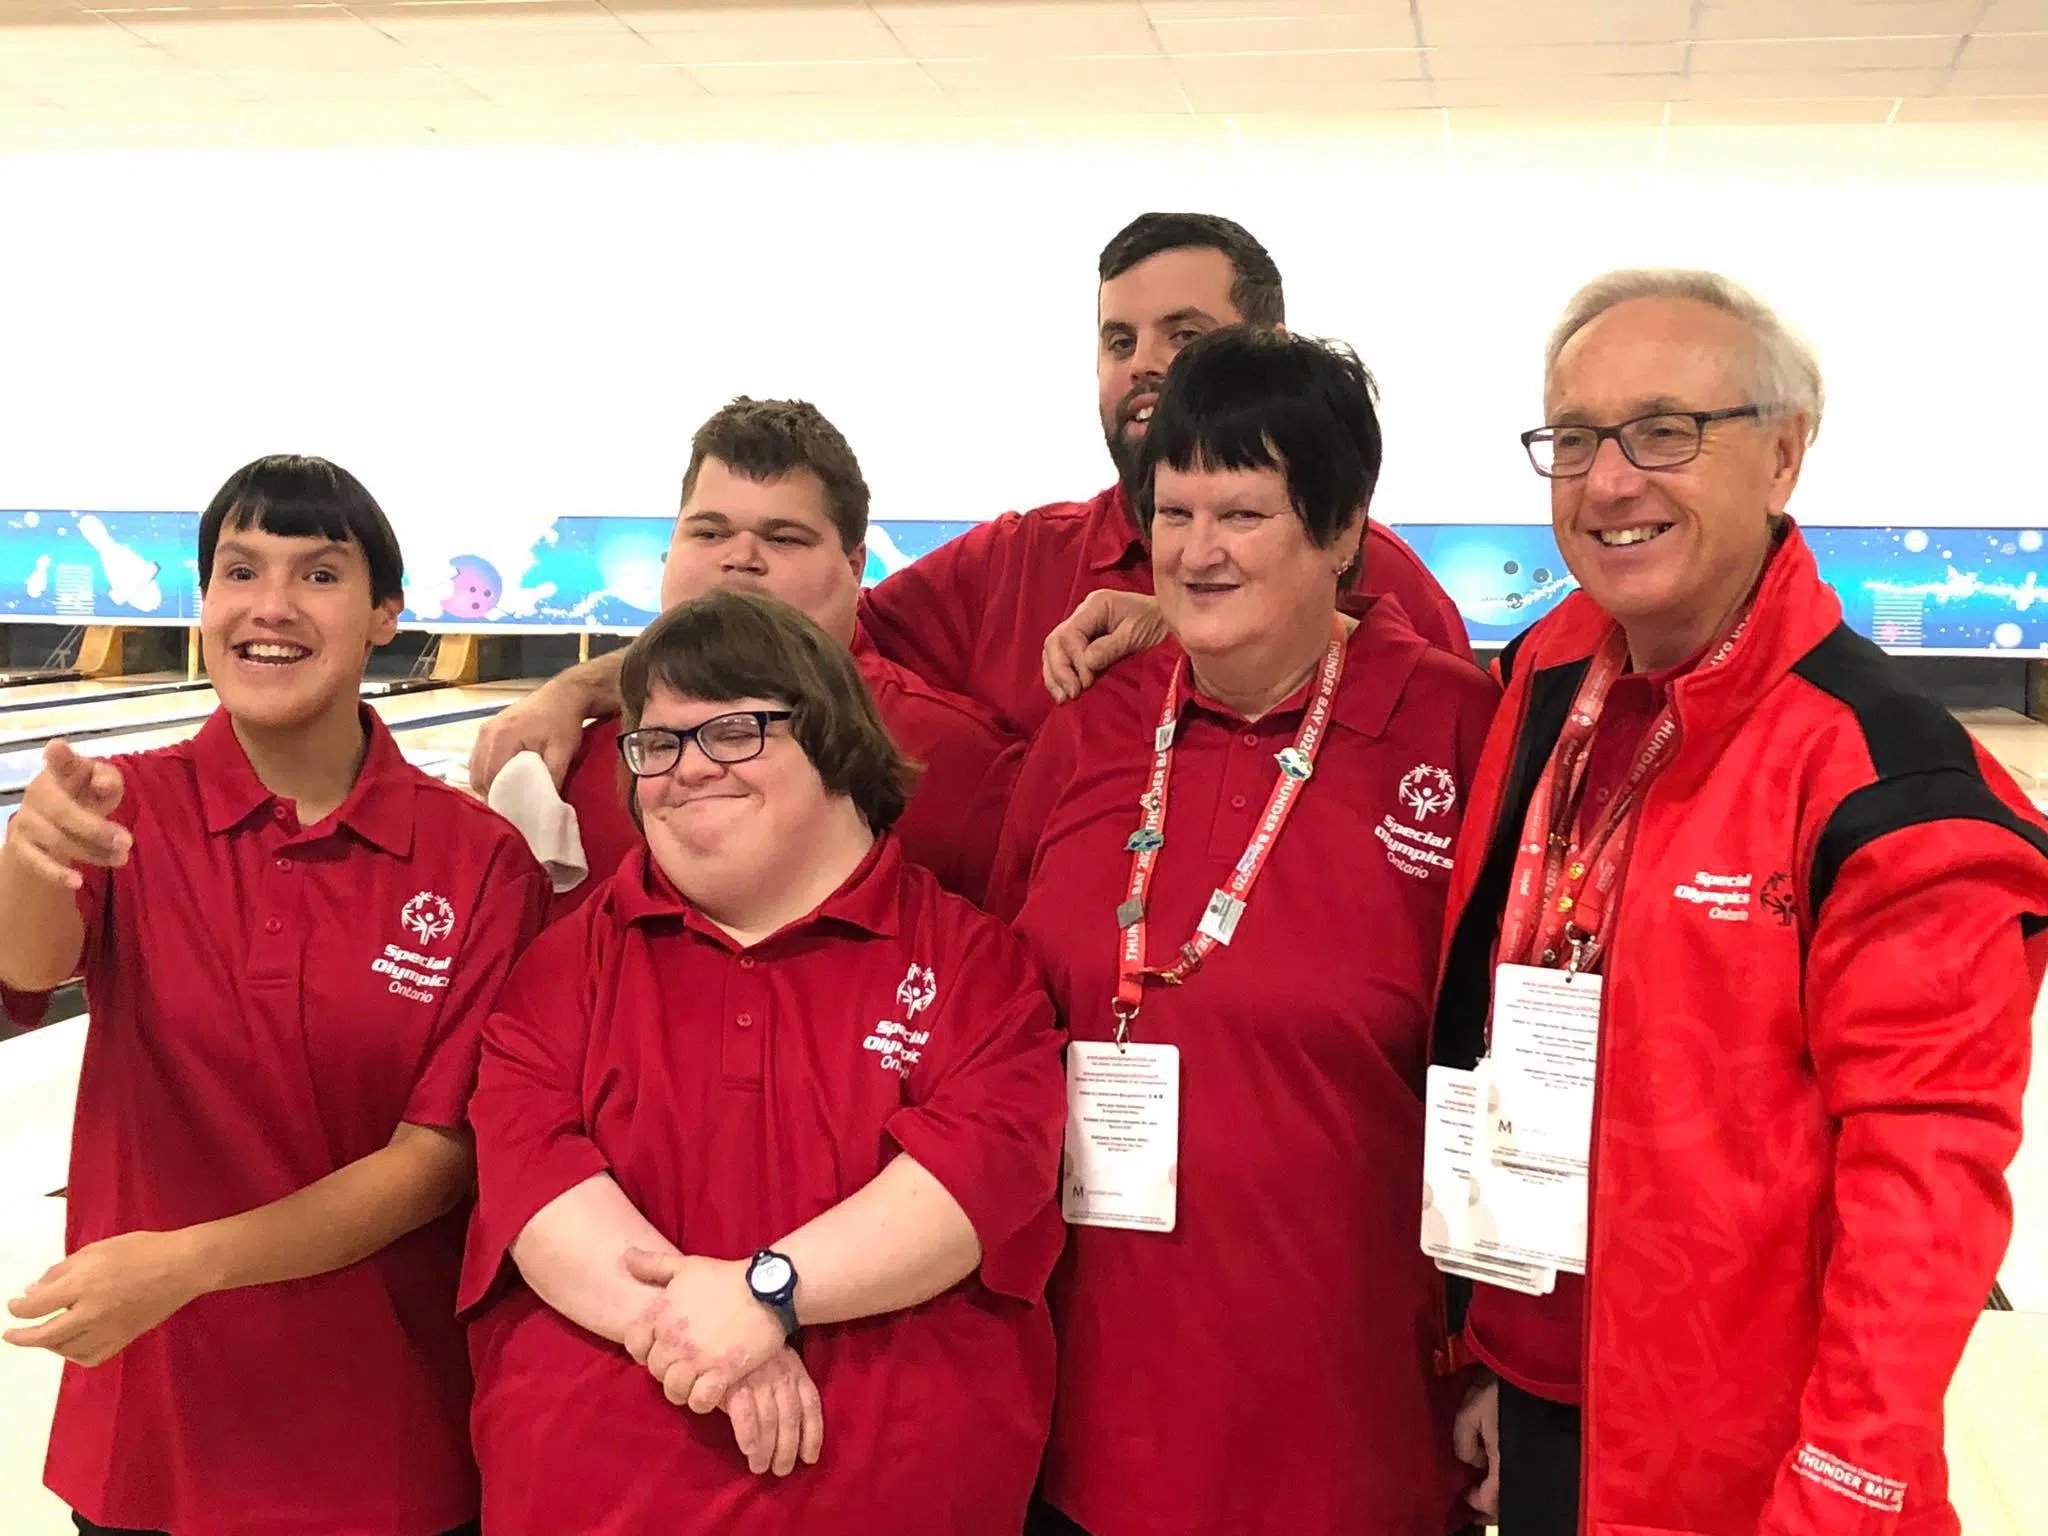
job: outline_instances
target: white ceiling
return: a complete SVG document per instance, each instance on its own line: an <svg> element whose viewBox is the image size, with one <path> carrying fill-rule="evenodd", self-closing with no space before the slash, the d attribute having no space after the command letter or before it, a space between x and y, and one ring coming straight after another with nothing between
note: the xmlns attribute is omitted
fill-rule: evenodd
<svg viewBox="0 0 2048 1536"><path fill-rule="evenodd" d="M226 0L0 0L0 148L193 142L318 143L690 138L704 135L851 132L878 125L970 132L1001 122L1053 125L1088 120L1165 128L1336 119L1439 133L1547 121L1644 128L2025 123L2048 139L2048 0L1054 0L769 4L745 0L308 0L292 5Z"/></svg>

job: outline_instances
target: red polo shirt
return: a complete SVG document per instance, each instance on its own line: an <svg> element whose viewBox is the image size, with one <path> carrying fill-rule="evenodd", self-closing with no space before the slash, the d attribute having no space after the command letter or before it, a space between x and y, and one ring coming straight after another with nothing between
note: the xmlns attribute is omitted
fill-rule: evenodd
<svg viewBox="0 0 2048 1536"><path fill-rule="evenodd" d="M551 927L520 966L489 1026L472 1118L478 1137L480 1197L462 1287L478 1381L473 1427L492 1536L669 1536L679 1531L865 1536L983 1536L1020 1529L1047 1432L1055 1355L1043 1291L1062 1236L1054 1200L1065 1103L1054 1011L1027 953L998 922L948 894L885 837L841 889L811 915L744 950L693 911L639 851L572 917ZM608 1172L651 1223L688 1253L743 1258L864 1188L900 1150L916 1158L966 1209L985 1250L980 1271L920 1308L806 1331L802 1355L825 1405L825 1457L785 1479L750 1474L725 1414L701 1416L670 1405L647 1369L545 1306L504 1259L512 1242L545 1204L597 1172Z"/></svg>
<svg viewBox="0 0 2048 1536"><path fill-rule="evenodd" d="M90 1018L78 1094L68 1195L66 1251L124 1231L186 1227L272 1203L387 1145L400 1123L460 1127L473 1080L481 1023L514 959L539 929L546 885L517 832L479 802L408 766L375 712L362 711L370 742L359 779L340 809L309 829L258 781L223 710L182 745L112 759L126 779L116 817L135 837L128 866L90 871L79 895ZM45 1473L51 1490L94 1523L196 1536L422 1536L474 1518L479 1494L464 1423L470 1380L454 1304L464 1219L457 1211L328 1276L203 1296L96 1369L65 1365Z"/></svg>
<svg viewBox="0 0 2048 1536"><path fill-rule="evenodd" d="M1465 1339L1481 1362L1525 1392L1559 1403L1579 1403L1583 1378L1585 1282L1582 1276L1560 1271L1550 1295L1538 1297L1476 1283L1466 1316ZM1658 673L1630 673L1614 680L1588 750L1584 795L1579 809L1578 829L1589 830L1613 794L1622 786L1650 725L1668 697L1671 682L1697 664L1697 657Z"/></svg>
<svg viewBox="0 0 2048 1536"><path fill-rule="evenodd" d="M1041 676L1043 640L1095 589L1153 592L1151 560L1120 485L1085 502L1050 505L1025 514L1007 513L970 530L864 592L860 616L877 647L935 685L973 699L1015 736L1030 737L1053 710ZM1382 524L1370 522L1365 539L1363 571L1348 610L1362 611L1368 596L1395 596L1414 629L1431 644L1467 659L1472 655L1462 617L1417 555Z"/></svg>
<svg viewBox="0 0 2048 1536"><path fill-rule="evenodd" d="M910 802L894 830L908 859L931 870L945 888L978 904L982 901L1011 787L1022 758L1023 744L1006 738L974 704L928 685L912 671L883 657L858 628L851 649L884 723L901 751L923 767ZM615 715L589 724L565 780L564 797L576 811L590 875L584 882L552 899L550 921L577 909L643 840L630 816L628 777L618 752L619 720Z"/></svg>
<svg viewBox="0 0 2048 1536"><path fill-rule="evenodd" d="M1439 1536L1467 1475L1450 1457L1453 1381L1434 1377L1433 1355L1444 1344L1441 1283L1419 1245L1424 1073L1436 957L1459 805L1498 694L1483 672L1423 642L1392 605L1374 604L1354 633L1323 750L1230 942L1179 988L1148 988L1134 1037L1180 1047L1181 1089L1177 1227L1168 1235L1074 1226L1052 1292L1060 1352L1060 1393L1045 1474L1046 1496L1094 1536L1232 1536L1242 1531L1371 1532L1376 1536ZM1110 1039L1119 936L1113 914L1124 896L1161 702L1178 649L1170 644L1110 672L1041 732L1021 774L990 894L1044 963L1074 1037ZM1200 697L1183 704L1150 911L1149 964L1166 963L1247 847L1312 692L1310 687L1252 725Z"/></svg>

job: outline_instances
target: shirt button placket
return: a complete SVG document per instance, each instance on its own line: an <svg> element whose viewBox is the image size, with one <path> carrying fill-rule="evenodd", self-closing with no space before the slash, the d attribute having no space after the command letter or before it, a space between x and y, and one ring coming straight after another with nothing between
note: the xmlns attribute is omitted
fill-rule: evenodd
<svg viewBox="0 0 2048 1536"><path fill-rule="evenodd" d="M303 886L296 878L296 862L281 841L293 835L290 809L280 801L272 807L276 833L242 832L242 836L279 837L266 863L257 863L256 911L262 915L257 925L258 934L251 946L249 980L283 984L296 989L299 982L300 952L296 930L303 920Z"/></svg>
<svg viewBox="0 0 2048 1536"><path fill-rule="evenodd" d="M762 1081L767 1017L767 993L763 969L752 955L737 956L729 969L723 999L725 1023L722 1033L724 1074L728 1082L757 1085Z"/></svg>

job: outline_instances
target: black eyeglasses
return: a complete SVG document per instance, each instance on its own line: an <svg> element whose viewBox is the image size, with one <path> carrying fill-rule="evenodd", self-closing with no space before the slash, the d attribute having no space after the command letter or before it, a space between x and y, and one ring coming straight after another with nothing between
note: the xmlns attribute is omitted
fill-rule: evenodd
<svg viewBox="0 0 2048 1536"><path fill-rule="evenodd" d="M728 765L752 760L764 751L768 724L793 718L793 710L738 711L716 716L685 732L663 727L645 727L621 734L617 745L628 769L635 777L653 777L670 773L680 761L687 742L693 739L708 760Z"/></svg>
<svg viewBox="0 0 2048 1536"><path fill-rule="evenodd" d="M1639 469L1650 471L1677 468L1695 459L1701 451L1704 429L1711 422L1763 415L1763 407L1753 404L1719 410L1698 412L1664 412L1639 417L1612 427L1546 426L1520 435L1535 470L1547 478L1574 478L1590 472L1603 440L1614 439L1629 462Z"/></svg>

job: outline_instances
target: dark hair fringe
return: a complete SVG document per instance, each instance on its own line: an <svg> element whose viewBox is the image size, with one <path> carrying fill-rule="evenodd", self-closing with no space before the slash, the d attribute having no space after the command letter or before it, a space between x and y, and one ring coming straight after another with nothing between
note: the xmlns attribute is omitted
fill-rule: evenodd
<svg viewBox="0 0 2048 1536"><path fill-rule="evenodd" d="M797 608L762 594L720 590L671 608L637 637L624 653L620 683L623 729L638 729L651 691L657 686L679 696L709 702L754 698L775 700L794 711L790 729L830 793L851 798L870 830L879 836L898 822L915 783L918 769L895 746L850 653Z"/></svg>
<svg viewBox="0 0 2048 1536"><path fill-rule="evenodd" d="M316 538L354 544L362 550L369 572L372 604L403 598L404 563L398 539L385 513L361 482L346 470L320 457L285 454L262 457L238 469L220 488L201 517L198 542L198 578L202 594L208 586L222 530L258 530L283 538Z"/></svg>

